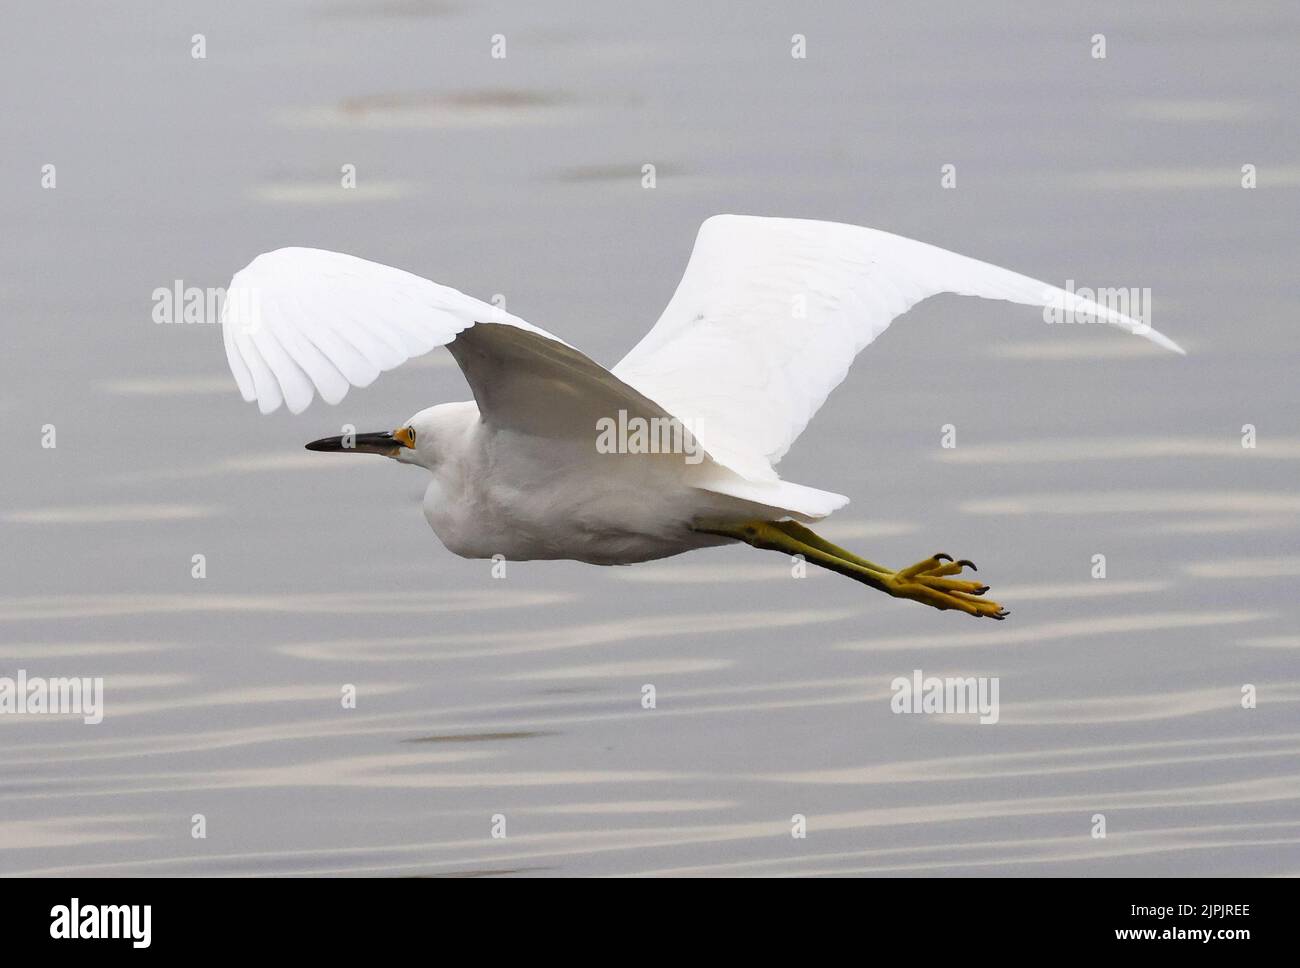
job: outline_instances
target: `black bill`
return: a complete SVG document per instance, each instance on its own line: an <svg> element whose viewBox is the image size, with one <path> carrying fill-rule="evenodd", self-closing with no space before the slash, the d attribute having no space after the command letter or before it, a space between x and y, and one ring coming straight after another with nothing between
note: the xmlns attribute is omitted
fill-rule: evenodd
<svg viewBox="0 0 1300 968"><path fill-rule="evenodd" d="M305 444L307 450L326 452L350 452L393 456L405 445L396 438L392 432L373 432L321 438Z"/></svg>

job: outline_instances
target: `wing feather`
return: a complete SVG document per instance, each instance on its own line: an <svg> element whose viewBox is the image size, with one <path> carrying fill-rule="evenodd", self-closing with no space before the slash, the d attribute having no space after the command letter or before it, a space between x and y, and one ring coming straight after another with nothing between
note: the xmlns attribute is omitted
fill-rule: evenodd
<svg viewBox="0 0 1300 968"><path fill-rule="evenodd" d="M331 404L340 402L351 386L367 386L384 372L439 346L448 346L470 384L484 420L498 427L539 435L596 439L598 418L616 416L621 408L643 417L669 418L668 413L564 341L496 307L404 271L338 253L312 249L286 248L261 255L233 277L222 312L223 337L231 370L246 400L255 400L265 414L285 403L294 414L306 409L316 393Z"/></svg>
<svg viewBox="0 0 1300 968"><path fill-rule="evenodd" d="M774 480L774 468L831 392L845 377L854 358L900 315L925 298L945 292L1082 311L1179 353L1183 351L1165 336L1122 313L1034 279L927 244L869 228L818 221L726 215L709 218L702 226L683 278L657 323L612 372L685 422L705 449L717 460L753 481Z"/></svg>
<svg viewBox="0 0 1300 968"><path fill-rule="evenodd" d="M379 374L455 339L458 334L479 322L493 322L518 328L563 345L561 340L490 304L401 270L335 252L291 246L261 255L233 277L221 314L227 361L245 400L256 400L263 413L273 412L284 403L295 414L306 408L317 393L330 404L341 401L350 386L367 387Z"/></svg>

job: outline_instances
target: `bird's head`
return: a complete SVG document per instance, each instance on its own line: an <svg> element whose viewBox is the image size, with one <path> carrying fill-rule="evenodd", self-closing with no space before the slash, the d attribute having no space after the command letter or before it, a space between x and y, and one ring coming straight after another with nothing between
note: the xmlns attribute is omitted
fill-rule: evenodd
<svg viewBox="0 0 1300 968"><path fill-rule="evenodd" d="M432 469L451 442L452 435L465 430L469 415L466 404L454 403L430 407L415 414L401 426L391 431L347 434L315 440L305 445L308 450L328 452L378 454L405 463ZM477 416L473 403L469 405Z"/></svg>

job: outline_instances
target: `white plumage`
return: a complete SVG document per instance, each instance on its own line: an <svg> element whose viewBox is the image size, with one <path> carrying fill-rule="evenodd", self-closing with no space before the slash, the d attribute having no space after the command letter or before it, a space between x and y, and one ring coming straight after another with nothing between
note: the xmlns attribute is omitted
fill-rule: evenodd
<svg viewBox="0 0 1300 968"><path fill-rule="evenodd" d="M464 555L575 559L603 563L640 561L730 539L691 530L701 519L820 518L844 504L848 498L780 480L774 467L848 371L855 356L903 313L928 296L948 292L1081 311L1182 353L1170 339L1126 316L1042 282L923 243L868 228L816 221L722 215L703 223L685 274L655 327L610 371L562 340L485 302L400 270L334 252L291 247L260 255L233 278L221 318L228 361L243 396L268 414L283 403L298 414L318 392L331 405L412 357L448 345L470 383L476 402L429 408L408 421L416 443L388 455L427 467L435 476L425 500L426 517L447 546ZM595 447L597 421L619 414L682 421L708 455L696 465L676 455L601 454Z"/></svg>

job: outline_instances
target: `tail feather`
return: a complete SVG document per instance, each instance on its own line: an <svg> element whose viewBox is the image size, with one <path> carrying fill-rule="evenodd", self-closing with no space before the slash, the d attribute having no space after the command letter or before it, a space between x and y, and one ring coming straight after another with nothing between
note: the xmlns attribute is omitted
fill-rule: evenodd
<svg viewBox="0 0 1300 968"><path fill-rule="evenodd" d="M775 513L774 517L788 517L801 521L812 521L822 519L849 503L849 497L783 480L758 482L748 481L737 476L733 479L710 481L707 486L701 486L699 490L761 507ZM752 510L737 507L737 512L752 516Z"/></svg>

